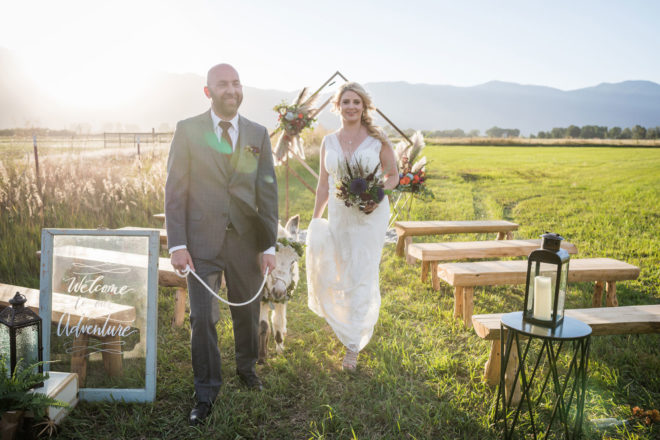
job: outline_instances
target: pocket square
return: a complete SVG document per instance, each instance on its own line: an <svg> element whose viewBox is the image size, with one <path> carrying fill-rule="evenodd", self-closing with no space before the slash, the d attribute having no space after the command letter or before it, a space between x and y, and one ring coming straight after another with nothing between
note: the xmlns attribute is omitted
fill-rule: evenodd
<svg viewBox="0 0 660 440"><path fill-rule="evenodd" d="M254 156L258 156L260 152L260 149L257 147L248 145L248 146L245 147L246 152L248 152L252 154Z"/></svg>

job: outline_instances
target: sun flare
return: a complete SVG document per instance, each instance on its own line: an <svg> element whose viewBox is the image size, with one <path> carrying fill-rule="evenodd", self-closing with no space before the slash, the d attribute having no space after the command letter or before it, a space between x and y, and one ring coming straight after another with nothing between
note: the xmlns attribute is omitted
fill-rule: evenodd
<svg viewBox="0 0 660 440"><path fill-rule="evenodd" d="M63 62L41 64L37 66L26 66L28 74L39 84L40 92L56 101L65 107L96 108L102 108L115 107L126 104L137 96L145 83L148 72L144 71L140 66L129 63L124 63L120 60L98 60L100 61L71 63Z"/></svg>

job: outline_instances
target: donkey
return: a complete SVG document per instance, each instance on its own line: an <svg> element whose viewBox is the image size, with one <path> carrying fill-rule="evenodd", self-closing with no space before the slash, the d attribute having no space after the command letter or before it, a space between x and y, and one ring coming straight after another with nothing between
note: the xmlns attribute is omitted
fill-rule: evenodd
<svg viewBox="0 0 660 440"><path fill-rule="evenodd" d="M267 358L269 337L271 332L271 323L275 341L277 354L282 354L284 350L284 339L286 335L286 309L287 303L299 281L299 271L298 260L302 257L303 247L298 241L299 216L297 215L288 220L284 229L278 224L278 240L276 248L276 268L268 276L264 289L260 310L258 363L263 364ZM272 311L270 319L268 311Z"/></svg>

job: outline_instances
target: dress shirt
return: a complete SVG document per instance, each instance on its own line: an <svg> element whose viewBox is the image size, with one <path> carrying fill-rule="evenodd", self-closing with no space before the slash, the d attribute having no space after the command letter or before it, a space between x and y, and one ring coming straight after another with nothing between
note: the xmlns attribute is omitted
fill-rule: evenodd
<svg viewBox="0 0 660 440"><path fill-rule="evenodd" d="M231 122L231 126L228 130L229 135L232 141L232 147L235 152L235 150L237 145L239 134L238 126L239 116L237 113L232 119L227 122ZM224 119L220 119L211 108L211 116L213 123L215 133L219 141L223 140L222 139L222 129L219 125L219 122ZM181 245L179 246L175 246L169 249L169 253L171 254L177 250L183 249L187 249L187 245ZM271 247L263 252L264 254L275 255L275 247Z"/></svg>
<svg viewBox="0 0 660 440"><path fill-rule="evenodd" d="M228 128L228 132L232 142L233 151L235 151L237 145L239 134L238 123L239 117L237 113L231 120L227 121L231 123L231 127ZM211 115L216 136L221 143L222 141L222 129L218 123L225 120L218 117L212 109L211 111Z"/></svg>

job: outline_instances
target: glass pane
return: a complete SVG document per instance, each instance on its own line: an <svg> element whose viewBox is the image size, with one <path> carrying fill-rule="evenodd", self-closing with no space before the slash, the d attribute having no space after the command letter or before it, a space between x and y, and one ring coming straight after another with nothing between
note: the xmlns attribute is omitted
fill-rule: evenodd
<svg viewBox="0 0 660 440"><path fill-rule="evenodd" d="M556 266L552 265L553 264L542 263L537 270L537 274L534 280L535 288L535 298L534 315L537 319L541 319L549 321L552 319L552 312L554 308L554 296L556 281Z"/></svg>
<svg viewBox="0 0 660 440"><path fill-rule="evenodd" d="M535 293L534 294L535 281L534 281L538 271L537 265L533 261L529 269L529 282L527 286L526 286L528 290L527 297L526 310L528 314L533 312Z"/></svg>
<svg viewBox="0 0 660 440"><path fill-rule="evenodd" d="M561 275L559 287L558 312L559 318L563 317L564 313L565 302L565 298L567 293L567 288L568 266L568 262L563 265L561 271Z"/></svg>
<svg viewBox="0 0 660 440"><path fill-rule="evenodd" d="M79 374L80 386L86 388L144 388L146 373L148 262L148 238L131 236L102 236L57 235L53 238L52 317L51 334L51 360L57 361L49 366L53 371L73 371Z"/></svg>
<svg viewBox="0 0 660 440"><path fill-rule="evenodd" d="M0 356L4 356L2 360L5 366L5 370L7 371L7 375L9 376L11 375L10 368L10 361L11 363L10 354L10 338L9 329L6 325L0 324Z"/></svg>
<svg viewBox="0 0 660 440"><path fill-rule="evenodd" d="M17 362L21 361L21 366L24 367L35 363L39 361L38 350L38 329L36 325L16 329L16 356ZM33 370L38 372L38 366Z"/></svg>

